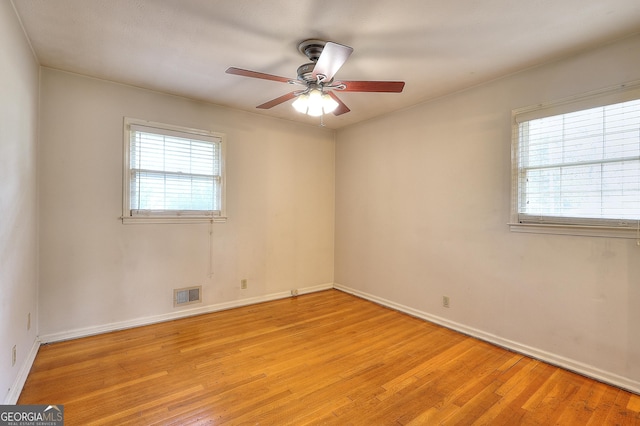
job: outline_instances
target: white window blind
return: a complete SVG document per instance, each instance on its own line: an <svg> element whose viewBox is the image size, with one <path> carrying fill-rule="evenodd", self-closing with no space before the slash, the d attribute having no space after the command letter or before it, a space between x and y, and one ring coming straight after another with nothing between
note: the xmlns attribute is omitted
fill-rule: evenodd
<svg viewBox="0 0 640 426"><path fill-rule="evenodd" d="M574 110L560 114L531 118L535 111L516 117L516 131L514 137L516 169L514 173L516 191L514 203L518 223L529 223L630 228L635 230L640 224L640 98L627 101ZM575 102L576 108L583 108L584 102ZM570 109L571 103L563 103L562 109Z"/></svg>
<svg viewBox="0 0 640 426"><path fill-rule="evenodd" d="M178 129L174 126L163 126L157 123L152 125L128 122L128 171L126 177L128 181L125 215L130 217L143 216L147 217L160 216L187 217L220 217L223 213L223 137L209 132Z"/></svg>

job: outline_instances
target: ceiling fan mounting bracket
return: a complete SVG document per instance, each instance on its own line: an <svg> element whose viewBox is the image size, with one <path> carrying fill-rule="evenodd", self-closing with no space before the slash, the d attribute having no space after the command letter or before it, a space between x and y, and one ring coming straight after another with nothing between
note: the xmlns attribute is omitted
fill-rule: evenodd
<svg viewBox="0 0 640 426"><path fill-rule="evenodd" d="M312 62L316 62L320 56L324 48L326 41L315 39L309 39L304 41L299 44L298 49L301 53L308 57Z"/></svg>

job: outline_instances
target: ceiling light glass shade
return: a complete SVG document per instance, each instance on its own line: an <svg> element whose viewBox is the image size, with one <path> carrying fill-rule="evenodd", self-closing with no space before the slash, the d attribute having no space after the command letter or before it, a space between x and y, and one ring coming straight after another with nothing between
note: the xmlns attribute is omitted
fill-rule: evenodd
<svg viewBox="0 0 640 426"><path fill-rule="evenodd" d="M306 112L308 108L308 94L305 93L298 96L297 98L292 104L295 110L301 113L306 114Z"/></svg>
<svg viewBox="0 0 640 426"><path fill-rule="evenodd" d="M323 94L322 99L322 108L325 114L330 113L331 113L336 110L336 109L339 105L340 104L329 95L327 94Z"/></svg>
<svg viewBox="0 0 640 426"><path fill-rule="evenodd" d="M299 95L292 105L298 112L313 116L321 116L321 115L333 112L339 105L331 96L317 89L313 89L307 93Z"/></svg>

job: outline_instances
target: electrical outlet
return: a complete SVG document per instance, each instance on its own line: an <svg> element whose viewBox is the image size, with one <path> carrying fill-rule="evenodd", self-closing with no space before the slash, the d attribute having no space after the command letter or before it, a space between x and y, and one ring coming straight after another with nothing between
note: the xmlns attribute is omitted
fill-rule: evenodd
<svg viewBox="0 0 640 426"><path fill-rule="evenodd" d="M442 303L443 307L448 308L450 307L450 298L447 296L443 296L442 301Z"/></svg>
<svg viewBox="0 0 640 426"><path fill-rule="evenodd" d="M15 365L17 357L16 350L16 345L14 345L12 349L12 368Z"/></svg>
<svg viewBox="0 0 640 426"><path fill-rule="evenodd" d="M242 279L241 282L241 289L247 289L247 279Z"/></svg>

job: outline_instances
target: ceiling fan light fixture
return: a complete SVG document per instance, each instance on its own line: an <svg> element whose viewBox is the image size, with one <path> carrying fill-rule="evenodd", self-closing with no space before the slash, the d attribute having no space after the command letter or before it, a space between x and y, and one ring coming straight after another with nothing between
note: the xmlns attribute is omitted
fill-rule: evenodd
<svg viewBox="0 0 640 426"><path fill-rule="evenodd" d="M331 96L318 89L313 89L308 92L300 95L292 105L298 112L312 116L319 116L333 112L339 105Z"/></svg>

